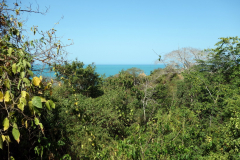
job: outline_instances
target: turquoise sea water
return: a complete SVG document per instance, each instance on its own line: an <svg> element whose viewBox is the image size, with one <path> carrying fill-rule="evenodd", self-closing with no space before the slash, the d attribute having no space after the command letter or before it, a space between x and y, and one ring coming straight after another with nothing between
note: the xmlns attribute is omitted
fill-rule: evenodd
<svg viewBox="0 0 240 160"><path fill-rule="evenodd" d="M150 72L154 70L154 69L163 68L164 68L164 65L160 64L151 64L137 65L131 64L133 65L105 65L101 64L103 65L96 65L96 72L101 75L105 74L106 77L108 77L112 75L118 74L121 70L126 70L134 67L143 70L146 75L150 75ZM45 77L53 78L55 77L55 73L53 72L47 72L47 70L44 74ZM83 66L85 67L88 65Z"/></svg>
<svg viewBox="0 0 240 160"><path fill-rule="evenodd" d="M146 75L150 75L150 72L154 70L154 69L163 68L164 68L164 65L159 65L151 64L147 65L147 64L145 65L96 65L96 72L100 74L105 74L107 78L108 77L112 75L118 74L122 69L126 70L134 67L143 70Z"/></svg>

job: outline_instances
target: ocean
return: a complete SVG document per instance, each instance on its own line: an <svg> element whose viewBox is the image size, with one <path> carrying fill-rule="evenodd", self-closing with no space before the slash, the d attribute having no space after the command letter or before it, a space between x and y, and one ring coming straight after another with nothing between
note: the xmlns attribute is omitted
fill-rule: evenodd
<svg viewBox="0 0 240 160"><path fill-rule="evenodd" d="M152 71L159 68L163 68L166 67L162 64L132 64L124 65L126 64L118 65L108 64L106 65L102 64L100 65L96 65L96 72L101 75L105 74L106 77L112 76L117 74L122 70L126 70L134 67L143 70L146 75L150 75L151 71ZM45 77L54 78L55 76L55 72L45 72L44 75ZM83 66L85 67L88 65Z"/></svg>
<svg viewBox="0 0 240 160"><path fill-rule="evenodd" d="M107 77L117 74L122 70L126 70L134 67L143 70L146 75L150 75L150 72L154 70L154 69L163 68L164 68L164 65L154 64L134 65L135 64L129 65L112 65L108 64L110 65L96 65L96 72L100 74L105 74L106 78Z"/></svg>

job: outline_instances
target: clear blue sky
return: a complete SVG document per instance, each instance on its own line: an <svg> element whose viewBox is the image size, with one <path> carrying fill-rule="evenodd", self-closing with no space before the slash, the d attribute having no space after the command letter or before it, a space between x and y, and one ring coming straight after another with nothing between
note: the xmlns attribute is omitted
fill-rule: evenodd
<svg viewBox="0 0 240 160"><path fill-rule="evenodd" d="M64 18L56 28L58 32L57 35L62 36L61 40L65 43L70 42L66 39L73 39L74 44L66 49L70 54L67 59L77 59L87 64L94 62L97 64L153 64L158 57L152 50L152 49L162 56L167 53L180 47L192 47L200 49L213 48L219 37L240 36L240 0L68 0L37 0L40 10L44 10L45 6L50 7L49 11L46 15L34 14L27 14L29 19L26 25L30 27L37 24L41 30L46 30L52 28L57 21L64 15ZM33 8L37 6L35 0L22 0L22 5L26 6L31 2ZM8 0L7 4L12 4L17 0Z"/></svg>

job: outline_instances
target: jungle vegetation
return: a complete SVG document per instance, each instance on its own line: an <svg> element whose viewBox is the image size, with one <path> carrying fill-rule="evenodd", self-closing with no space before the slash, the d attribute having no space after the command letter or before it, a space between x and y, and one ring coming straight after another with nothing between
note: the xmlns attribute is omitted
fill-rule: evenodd
<svg viewBox="0 0 240 160"><path fill-rule="evenodd" d="M240 39L236 37L220 38L216 44L216 48L208 49L198 53L207 57L201 58L194 52L195 57L185 58L177 52L172 52L178 55L176 61L183 63L177 66L166 62L166 68L154 70L149 76L143 75L141 70L134 68L120 72L116 75L107 78L96 73L94 64L83 68L84 63L77 60L70 62L61 62L63 45L58 41L53 39L56 30L52 29L46 32L39 32L36 26L32 28L33 34L41 34L42 38L35 40L24 39L24 33L22 22L18 21L17 16L24 11L19 8L10 10L3 0L0 6L0 89L0 160L15 159L50 159L68 160L87 159L240 159L240 81ZM39 76L33 74L36 69L35 64L40 61L50 67L56 74L56 79L49 79L43 75ZM39 52L44 44L50 48L50 52ZM12 10L15 15L9 15Z"/></svg>

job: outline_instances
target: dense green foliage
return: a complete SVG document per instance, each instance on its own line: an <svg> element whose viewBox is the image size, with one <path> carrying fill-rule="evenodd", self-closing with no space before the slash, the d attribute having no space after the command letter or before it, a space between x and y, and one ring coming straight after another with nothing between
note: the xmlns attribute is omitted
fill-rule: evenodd
<svg viewBox="0 0 240 160"><path fill-rule="evenodd" d="M240 147L240 109L239 105L240 101L240 70L239 59L240 51L240 39L236 37L221 38L214 49L206 50L208 56L203 60L198 60L196 64L185 70L175 69L170 65L163 69L154 70L149 76L144 75L140 69L132 68L105 79L95 72L95 65L90 65L84 68L82 63L77 60L62 64L56 63L50 67L56 72L56 79L51 81L33 75L32 66L35 57L28 52L29 42L24 42L20 35L22 24L1 12L0 64L0 159L55 159L163 159L240 159L239 151ZM55 45L57 53L60 49L59 45Z"/></svg>
<svg viewBox="0 0 240 160"><path fill-rule="evenodd" d="M102 93L99 89L102 81L102 79L98 76L100 75L95 72L95 67L93 64L89 65L85 68L83 68L84 64L83 63L78 61L77 59L70 64L66 61L64 65L54 64L53 70L56 72L56 78L60 83L61 81L66 85L64 86L68 86L70 90L67 90L71 93L80 93L88 97L97 97L103 94Z"/></svg>
<svg viewBox="0 0 240 160"><path fill-rule="evenodd" d="M240 145L239 136L239 96L239 79L238 75L239 71L238 57L240 45L238 37L231 37L227 38L222 38L215 49L206 50L209 56L206 61L199 61L198 64L182 72L176 69L169 67L153 71L150 76L140 75L135 75L128 71L122 71L117 75L104 79L100 88L105 94L96 98L89 98L80 93L75 93L65 98L62 93L67 89L63 86L54 88L53 94L51 97L57 104L59 119L62 123L62 128L57 128L63 132L63 136L70 155L73 159L239 159L239 149ZM135 68L130 70L137 71Z"/></svg>

